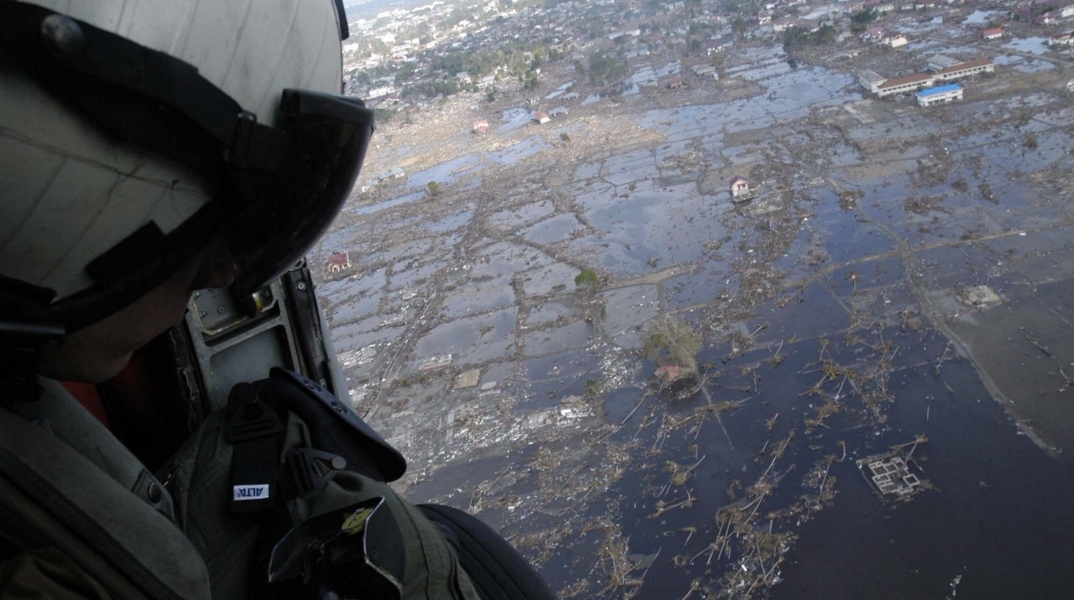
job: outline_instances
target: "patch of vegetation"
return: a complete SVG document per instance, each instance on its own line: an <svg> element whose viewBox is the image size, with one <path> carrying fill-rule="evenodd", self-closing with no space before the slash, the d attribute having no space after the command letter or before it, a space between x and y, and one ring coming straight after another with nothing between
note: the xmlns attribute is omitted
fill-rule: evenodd
<svg viewBox="0 0 1074 600"><path fill-rule="evenodd" d="M968 183L965 178L960 178L952 183L952 187L959 192L964 193L968 191Z"/></svg>
<svg viewBox="0 0 1074 600"><path fill-rule="evenodd" d="M851 15L851 32L856 33L861 33L866 31L868 25L877 19L880 15L880 13L874 10L862 10Z"/></svg>
<svg viewBox="0 0 1074 600"><path fill-rule="evenodd" d="M532 90L538 87L539 83L538 75L535 70L531 70L526 73L524 77L520 75L520 81L522 81L524 89L528 90Z"/></svg>
<svg viewBox="0 0 1074 600"><path fill-rule="evenodd" d="M644 336L642 355L662 366L679 366L683 376L697 373L697 364L696 357L701 347L700 335L680 317L667 315L653 320Z"/></svg>
<svg viewBox="0 0 1074 600"><path fill-rule="evenodd" d="M575 277L575 284L579 287L595 287L599 282L599 275L592 269L588 269L583 269L579 275Z"/></svg>
<svg viewBox="0 0 1074 600"><path fill-rule="evenodd" d="M430 197L438 197L441 193L441 188L438 183L434 181L430 181L427 185L427 195Z"/></svg>
<svg viewBox="0 0 1074 600"><path fill-rule="evenodd" d="M390 122L395 118L399 111L383 108L374 108L374 121L381 124Z"/></svg>
<svg viewBox="0 0 1074 600"><path fill-rule="evenodd" d="M586 394L590 396L595 396L599 393L600 389L600 381L596 379L591 378L587 378L585 385Z"/></svg>
<svg viewBox="0 0 1074 600"><path fill-rule="evenodd" d="M933 210L937 210L942 198L938 196L923 196L919 198L908 198L903 205L906 211L921 215L924 215Z"/></svg>
<svg viewBox="0 0 1074 600"><path fill-rule="evenodd" d="M568 133L564 132L562 133L561 133L559 137L560 137L561 141L565 142L569 142L572 140L571 139Z"/></svg>
<svg viewBox="0 0 1074 600"><path fill-rule="evenodd" d="M1026 137L1022 145L1027 149L1032 150L1036 150L1038 147L1038 141L1036 135L1030 132Z"/></svg>
<svg viewBox="0 0 1074 600"><path fill-rule="evenodd" d="M625 58L619 56L614 53L606 53L598 51L593 53L590 57L588 66L586 72L591 83L606 84L615 82L624 77L629 70L629 66Z"/></svg>
<svg viewBox="0 0 1074 600"><path fill-rule="evenodd" d="M838 34L838 30L830 24L826 24L815 31L811 32L802 27L793 26L785 30L784 41L784 50L800 46L810 46L827 44L833 42Z"/></svg>
<svg viewBox="0 0 1074 600"><path fill-rule="evenodd" d="M843 210L852 210L856 209L858 200L863 197L864 193L860 190L846 190L841 193L840 198L840 205Z"/></svg>

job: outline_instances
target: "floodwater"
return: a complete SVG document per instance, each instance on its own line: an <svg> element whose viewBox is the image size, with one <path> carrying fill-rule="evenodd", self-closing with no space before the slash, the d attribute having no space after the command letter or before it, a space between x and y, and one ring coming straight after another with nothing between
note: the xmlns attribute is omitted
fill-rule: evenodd
<svg viewBox="0 0 1074 600"><path fill-rule="evenodd" d="M1024 73L1036 73L1041 71L1050 70L1055 68L1055 64L1048 61L1036 59L1029 59L1023 56L1011 55L999 55L994 58L995 64L1011 67L1017 71Z"/></svg>
<svg viewBox="0 0 1074 600"><path fill-rule="evenodd" d="M1003 46L1003 47L1022 52L1030 53L1036 55L1045 55L1048 51L1047 39L1042 37L1031 37L1012 40Z"/></svg>
<svg viewBox="0 0 1074 600"><path fill-rule="evenodd" d="M976 10L968 16L963 22L963 24L974 25L979 25L987 23L992 20L993 16L997 14L999 11L987 10Z"/></svg>
<svg viewBox="0 0 1074 600"><path fill-rule="evenodd" d="M412 500L443 502L469 510L501 530L565 598L1062 598L1073 589L1074 518L1068 499L1074 491L1074 366L1074 209L1069 208L1073 108L1042 87L923 111L904 100L864 100L851 74L815 67L790 68L779 49L748 50L727 68L738 85L758 86L751 98L642 109L653 87L615 107L640 135L621 141L588 115L584 132L608 144L563 146L548 129L522 129L527 111L504 111L492 149L452 157L410 178L450 183L436 202L407 190L377 205L344 209L353 222L327 236L318 252L362 251L363 267L320 283L358 409L412 461L405 484ZM655 363L641 354L651 328L668 315L677 318L700 337L698 384L661 385ZM923 485L904 503L884 496L859 465L900 457ZM732 204L727 184L736 175L757 184L753 199ZM1005 65L1015 72L1050 62L1013 57ZM579 282L585 268L598 275L593 288ZM481 188L461 190L464 179L482 181ZM576 109L561 127L579 126Z"/></svg>
<svg viewBox="0 0 1074 600"><path fill-rule="evenodd" d="M423 187L432 182L442 185L454 183L461 173L473 168L479 163L478 158L469 154L459 158L450 160L430 168L409 175L407 179L407 187Z"/></svg>

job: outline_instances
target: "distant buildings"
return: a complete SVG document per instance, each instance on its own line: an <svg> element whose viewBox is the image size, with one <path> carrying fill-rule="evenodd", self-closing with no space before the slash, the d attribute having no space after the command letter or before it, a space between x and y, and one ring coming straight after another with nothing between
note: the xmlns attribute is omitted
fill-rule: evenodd
<svg viewBox="0 0 1074 600"><path fill-rule="evenodd" d="M1071 32L1061 32L1051 36L1048 41L1049 46L1067 46L1074 45L1074 34Z"/></svg>
<svg viewBox="0 0 1074 600"><path fill-rule="evenodd" d="M883 28L879 26L871 26L861 36L861 40L866 43L872 43L879 42L883 37L885 32Z"/></svg>
<svg viewBox="0 0 1074 600"><path fill-rule="evenodd" d="M682 75L675 75L665 80L664 85L667 89L677 89L683 87L684 81Z"/></svg>
<svg viewBox="0 0 1074 600"><path fill-rule="evenodd" d="M1049 11L1037 16L1034 20L1037 24L1050 25L1057 23L1061 20L1074 17L1074 5L1068 5L1057 9Z"/></svg>
<svg viewBox="0 0 1074 600"><path fill-rule="evenodd" d="M478 134L482 134L487 133L489 128L489 124L488 119L479 119L474 121L473 120L472 132Z"/></svg>
<svg viewBox="0 0 1074 600"><path fill-rule="evenodd" d="M918 104L923 107L926 107L941 103L945 103L963 99L963 88L957 84L948 84L919 91L916 95Z"/></svg>
<svg viewBox="0 0 1074 600"><path fill-rule="evenodd" d="M545 124L551 121L551 117L548 113L541 111L536 111L531 119L539 124Z"/></svg>
<svg viewBox="0 0 1074 600"><path fill-rule="evenodd" d="M1005 30L1001 27L986 29L981 32L981 38L984 40L992 40L999 39L1003 38L1005 34Z"/></svg>
<svg viewBox="0 0 1074 600"><path fill-rule="evenodd" d="M961 62L942 55L937 55L929 59L928 67L930 72L920 73L891 79L887 79L872 71L859 71L858 76L859 83L867 90L880 98L893 95L912 92L933 86L938 82L955 80L982 73L994 73L995 65L990 59L978 59Z"/></svg>

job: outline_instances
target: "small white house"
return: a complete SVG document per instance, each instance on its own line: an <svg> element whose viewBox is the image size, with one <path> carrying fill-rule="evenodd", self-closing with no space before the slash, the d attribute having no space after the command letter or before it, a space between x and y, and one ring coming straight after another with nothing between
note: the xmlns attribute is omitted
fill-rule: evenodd
<svg viewBox="0 0 1074 600"><path fill-rule="evenodd" d="M881 43L892 48L896 48L907 45L908 41L907 37L904 34L893 32L887 34L881 39Z"/></svg>
<svg viewBox="0 0 1074 600"><path fill-rule="evenodd" d="M735 176L730 182L730 191L733 199L750 194L750 182L741 176Z"/></svg>

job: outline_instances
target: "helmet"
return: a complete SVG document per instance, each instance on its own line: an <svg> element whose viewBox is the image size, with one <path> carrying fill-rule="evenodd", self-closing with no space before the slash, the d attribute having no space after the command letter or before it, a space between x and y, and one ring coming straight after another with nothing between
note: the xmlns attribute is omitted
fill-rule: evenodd
<svg viewBox="0 0 1074 600"><path fill-rule="evenodd" d="M331 222L352 189L373 129L372 112L359 100L341 96L341 40L348 36L341 0L279 0L191 2L168 0L34 0L27 2L0 0L0 320L8 323L0 332L25 331L25 324L55 324L74 331L117 311L165 280L222 232L235 259L237 292L250 293L296 262Z"/></svg>

